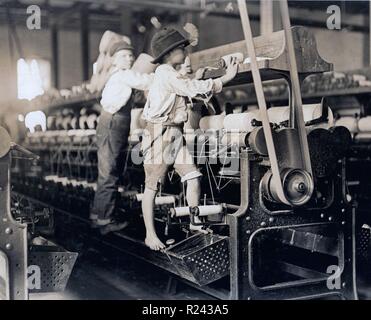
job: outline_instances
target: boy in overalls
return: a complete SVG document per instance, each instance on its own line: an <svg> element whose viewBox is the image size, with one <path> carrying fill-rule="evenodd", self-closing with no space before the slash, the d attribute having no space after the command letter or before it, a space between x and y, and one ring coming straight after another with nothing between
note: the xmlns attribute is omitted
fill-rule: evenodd
<svg viewBox="0 0 371 320"><path fill-rule="evenodd" d="M134 90L148 90L154 75L142 74L130 69L134 63L133 47L124 41L120 41L112 44L109 53L112 57L114 67L106 84L103 91L101 100L102 110L96 134L97 134L98 175L97 188L92 209L90 215L93 225L99 227L102 234L106 234L110 232L118 231L126 227L126 222L121 223L115 220L114 217L118 195L118 187L119 181L124 169L125 150L128 144L128 140L131 118L131 110L134 104Z"/></svg>

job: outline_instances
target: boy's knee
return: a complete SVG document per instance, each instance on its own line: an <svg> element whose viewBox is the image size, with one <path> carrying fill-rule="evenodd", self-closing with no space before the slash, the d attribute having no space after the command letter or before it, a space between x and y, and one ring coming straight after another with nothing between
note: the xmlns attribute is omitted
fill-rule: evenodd
<svg viewBox="0 0 371 320"><path fill-rule="evenodd" d="M154 197L156 196L157 190L155 190L151 188L145 187L144 192L144 196L148 196L148 197L152 196Z"/></svg>

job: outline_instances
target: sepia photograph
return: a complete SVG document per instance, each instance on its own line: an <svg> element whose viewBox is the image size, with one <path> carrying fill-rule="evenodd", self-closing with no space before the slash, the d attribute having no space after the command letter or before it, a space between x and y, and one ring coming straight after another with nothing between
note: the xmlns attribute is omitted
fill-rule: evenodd
<svg viewBox="0 0 371 320"><path fill-rule="evenodd" d="M223 0L0 0L0 300L121 300L128 310L134 308L137 316L129 319L146 319L209 316L229 317L252 300L371 300L371 1Z"/></svg>

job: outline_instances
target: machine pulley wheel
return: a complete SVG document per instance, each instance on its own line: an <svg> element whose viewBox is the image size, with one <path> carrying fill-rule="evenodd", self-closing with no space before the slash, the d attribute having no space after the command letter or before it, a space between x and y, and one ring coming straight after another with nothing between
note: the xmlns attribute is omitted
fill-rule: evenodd
<svg viewBox="0 0 371 320"><path fill-rule="evenodd" d="M284 191L286 198L292 206L299 206L303 205L309 201L313 193L314 187L313 179L309 173L302 169L297 169L287 168L281 171L281 179ZM263 178L262 181L265 194L269 200L276 202L280 202L279 198L276 192L276 188L275 187L276 183L273 179L272 172L268 171Z"/></svg>

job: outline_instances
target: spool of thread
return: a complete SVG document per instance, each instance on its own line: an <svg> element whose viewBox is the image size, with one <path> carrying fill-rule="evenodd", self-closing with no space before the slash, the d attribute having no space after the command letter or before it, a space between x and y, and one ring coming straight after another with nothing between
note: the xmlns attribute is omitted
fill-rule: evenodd
<svg viewBox="0 0 371 320"><path fill-rule="evenodd" d="M353 117L342 117L335 122L335 126L343 126L347 128L351 133L355 133L358 132L358 126L357 119Z"/></svg>
<svg viewBox="0 0 371 320"><path fill-rule="evenodd" d="M201 130L205 130L212 129L219 130L223 128L224 121L226 116L223 114L218 115L206 116L200 119L199 126Z"/></svg>
<svg viewBox="0 0 371 320"><path fill-rule="evenodd" d="M283 107L275 107L268 109L268 114L270 122L278 124L289 120L290 116L290 109L287 105ZM303 114L304 122L309 122L321 118L322 114L322 104L307 104L303 106ZM328 117L329 123L332 124L333 122L333 113L329 107Z"/></svg>
<svg viewBox="0 0 371 320"><path fill-rule="evenodd" d="M155 205L162 205L169 204L173 204L177 201L176 200L175 196L157 196L159 197L155 197ZM144 194L143 193L139 193L135 195L137 202L141 202L143 199Z"/></svg>
<svg viewBox="0 0 371 320"><path fill-rule="evenodd" d="M57 180L58 183L60 183L64 186L65 186L69 183L69 179L66 177L59 177Z"/></svg>
<svg viewBox="0 0 371 320"><path fill-rule="evenodd" d="M243 113L229 114L225 116L224 122L223 124L225 129L229 131L236 131L238 130L244 132L250 132L253 130L254 126L252 126L252 121L255 119L259 121L260 121L260 119L259 110L254 110L254 111Z"/></svg>
<svg viewBox="0 0 371 320"><path fill-rule="evenodd" d="M367 142L371 141L371 132L367 133L365 132L361 132L357 134L354 139L356 140L354 141L361 142Z"/></svg>
<svg viewBox="0 0 371 320"><path fill-rule="evenodd" d="M78 129L78 124L79 120L77 116L74 116L71 121L71 125L72 129Z"/></svg>
<svg viewBox="0 0 371 320"><path fill-rule="evenodd" d="M223 212L223 207L222 203L217 205L203 205L192 208L188 207L176 207L171 209L172 215L174 217L179 217L186 216L191 214L191 210L194 212L196 216L205 216L219 214Z"/></svg>
<svg viewBox="0 0 371 320"><path fill-rule="evenodd" d="M358 128L359 132L367 132L371 133L371 116L369 116L359 119L358 124Z"/></svg>
<svg viewBox="0 0 371 320"><path fill-rule="evenodd" d="M304 121L307 122L320 118L322 115L322 105L320 104L306 104L308 105L303 105L303 111Z"/></svg>
<svg viewBox="0 0 371 320"><path fill-rule="evenodd" d="M47 119L47 126L48 130L56 130L56 117L54 116L48 116Z"/></svg>
<svg viewBox="0 0 371 320"><path fill-rule="evenodd" d="M286 121L289 120L290 115L290 111L289 107L283 106L285 107L275 107L268 109L268 117L270 122L278 124Z"/></svg>
<svg viewBox="0 0 371 320"><path fill-rule="evenodd" d="M155 204L158 205L173 204L177 201L176 200L175 196L160 196L155 198Z"/></svg>
<svg viewBox="0 0 371 320"><path fill-rule="evenodd" d="M75 186L80 186L81 184L81 182L80 182L75 179L71 179L70 181L69 179L69 182L72 186L77 187Z"/></svg>
<svg viewBox="0 0 371 320"><path fill-rule="evenodd" d="M247 140L248 134L245 132L225 132L222 137L221 142L222 145L236 145L239 147L243 147L247 146Z"/></svg>
<svg viewBox="0 0 371 320"><path fill-rule="evenodd" d="M62 122L62 127L64 130L68 130L72 129L71 123L72 119L72 117L71 116L68 116L64 117L64 118Z"/></svg>
<svg viewBox="0 0 371 320"><path fill-rule="evenodd" d="M62 115L57 115L56 118L55 124L56 130L63 130L63 120L64 120Z"/></svg>
<svg viewBox="0 0 371 320"><path fill-rule="evenodd" d="M259 110L255 110L250 112L235 114L230 114L225 117L224 124L224 128L228 130L236 129L242 131L250 132L254 127L250 124L253 119L260 121L261 119ZM275 107L268 109L268 117L270 122L278 124L289 120L290 116L290 109L287 105L282 107ZM307 122L320 118L322 115L322 104L310 104L308 105L303 105L303 111L304 121ZM330 108L329 111L329 122L333 122L333 115Z"/></svg>
<svg viewBox="0 0 371 320"><path fill-rule="evenodd" d="M171 211L173 217L181 217L190 215L190 207L174 207L176 208L172 208Z"/></svg>
<svg viewBox="0 0 371 320"><path fill-rule="evenodd" d="M46 181L50 181L55 182L55 181L57 177L56 175L48 175L50 176L45 176L44 179Z"/></svg>
<svg viewBox="0 0 371 320"><path fill-rule="evenodd" d="M96 114L92 114L88 116L86 122L88 129L96 129L97 123L98 121L97 120L98 116Z"/></svg>
<svg viewBox="0 0 371 320"><path fill-rule="evenodd" d="M83 115L79 117L79 125L80 129L87 129L87 115Z"/></svg>
<svg viewBox="0 0 371 320"><path fill-rule="evenodd" d="M89 182L88 187L91 188L95 191L97 191L97 183L90 183Z"/></svg>
<svg viewBox="0 0 371 320"><path fill-rule="evenodd" d="M198 216L205 216L219 214L223 212L223 208L222 204L217 204L219 205L208 205L198 206L197 208L198 212Z"/></svg>

